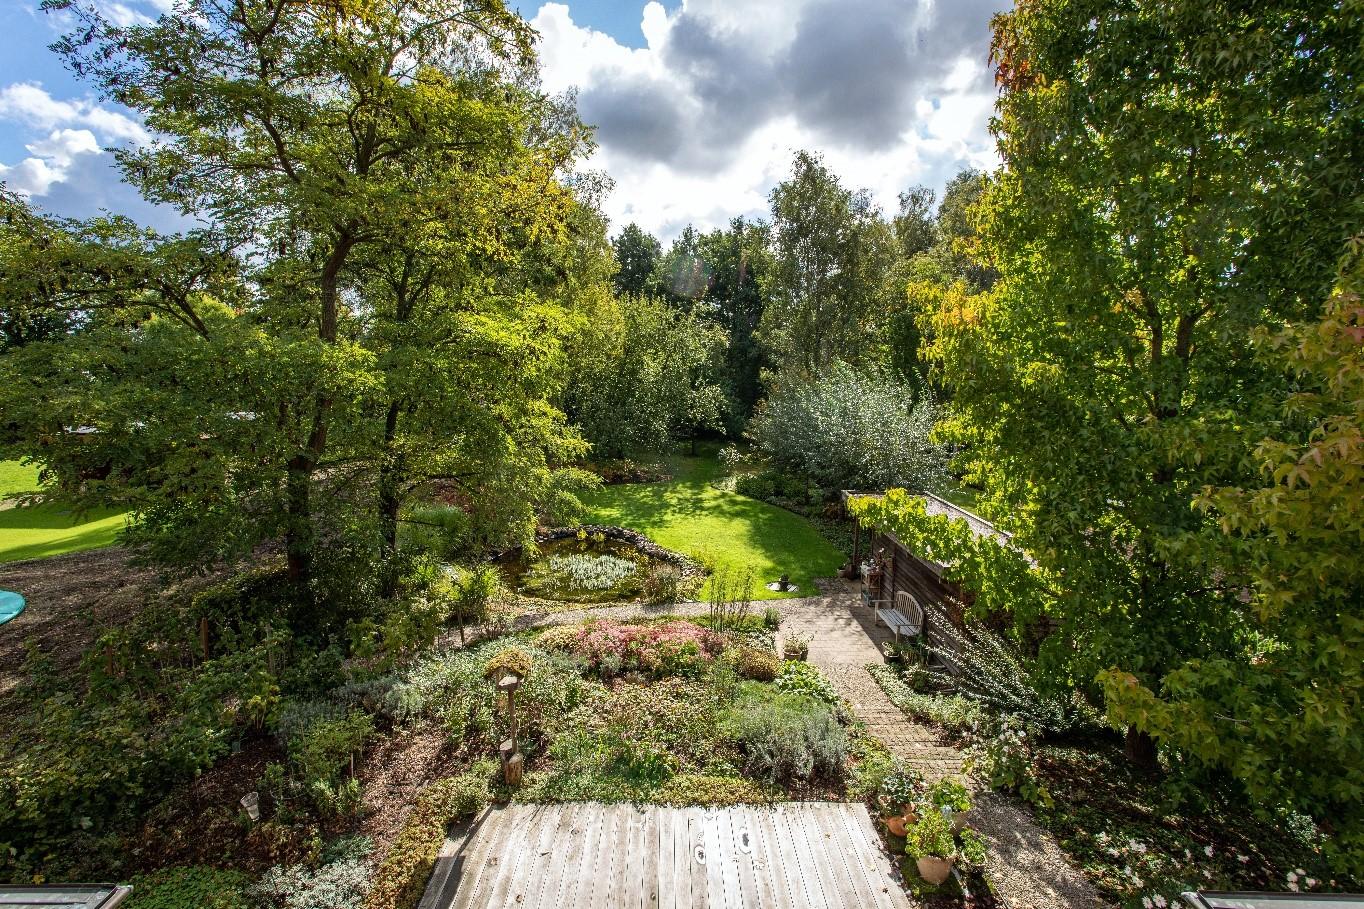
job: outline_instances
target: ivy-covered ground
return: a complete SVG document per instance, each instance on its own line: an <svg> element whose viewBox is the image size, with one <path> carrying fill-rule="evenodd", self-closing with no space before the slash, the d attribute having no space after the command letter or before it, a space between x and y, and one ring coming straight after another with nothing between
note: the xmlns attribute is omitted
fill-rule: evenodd
<svg viewBox="0 0 1364 909"><path fill-rule="evenodd" d="M661 545L696 559L719 575L740 576L751 569L755 580L754 599L813 594L815 577L832 577L847 557L798 514L717 486L723 472L715 457L674 457L669 461L672 478L661 482L607 486L587 498L589 511L584 522L622 526L641 531ZM800 588L796 595L767 591L762 585L785 574Z"/></svg>

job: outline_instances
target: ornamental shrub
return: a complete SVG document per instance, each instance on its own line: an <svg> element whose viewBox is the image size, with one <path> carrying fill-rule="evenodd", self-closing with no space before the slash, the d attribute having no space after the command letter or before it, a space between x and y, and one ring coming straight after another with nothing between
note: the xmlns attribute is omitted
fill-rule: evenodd
<svg viewBox="0 0 1364 909"><path fill-rule="evenodd" d="M861 372L841 362L833 362L822 375L803 377L784 375L750 422L748 431L759 451L780 471L807 478L823 490L908 488L920 490L940 488L945 478L945 450L929 439L939 410L928 394L888 376ZM736 486L740 493L766 499L778 492L775 481L761 489L752 487L768 482L757 476L740 478Z"/></svg>
<svg viewBox="0 0 1364 909"><path fill-rule="evenodd" d="M1053 802L1050 792L1034 771L1035 756L1027 730L1016 719L1008 718L998 732L973 746L968 753L968 768L982 775L993 789L1016 794L1034 806L1050 808Z"/></svg>
<svg viewBox="0 0 1364 909"><path fill-rule="evenodd" d="M741 678L763 682L771 682L776 678L781 668L781 664L775 654L765 650L749 646L741 646L731 650L735 670Z"/></svg>
<svg viewBox="0 0 1364 909"><path fill-rule="evenodd" d="M938 621L934 626L949 642L943 645L930 647L931 651L956 668L953 680L959 692L1003 714L1015 716L1022 722L1048 734L1061 734L1093 721L1094 711L1088 710L1072 696L1060 697L1043 693L1023 657L1004 639L979 623L969 622L963 630L946 621Z"/></svg>
<svg viewBox="0 0 1364 909"><path fill-rule="evenodd" d="M736 743L743 755L744 765L749 774L769 783L787 786L798 782L807 783L819 777L834 778L840 774L847 750L847 736L830 711L819 702L805 696L779 692L758 683L743 683L739 702L727 712L722 721L723 733Z"/></svg>
<svg viewBox="0 0 1364 909"><path fill-rule="evenodd" d="M342 718L318 721L309 726L296 741L290 752L301 777L309 787L315 781L336 782L343 771L374 731L373 716L355 710Z"/></svg>
<svg viewBox="0 0 1364 909"><path fill-rule="evenodd" d="M779 674L775 677L774 684L780 690L807 697L826 705L834 705L838 700L838 694L830 681L815 667L807 662L795 660L787 660L782 663Z"/></svg>

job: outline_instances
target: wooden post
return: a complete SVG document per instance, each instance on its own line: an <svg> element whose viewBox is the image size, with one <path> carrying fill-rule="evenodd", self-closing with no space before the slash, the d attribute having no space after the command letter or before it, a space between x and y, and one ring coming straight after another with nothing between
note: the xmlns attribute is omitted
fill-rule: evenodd
<svg viewBox="0 0 1364 909"><path fill-rule="evenodd" d="M517 737L517 727L514 698L515 692L521 681L520 677L513 673L507 673L497 683L497 688L506 693L508 709L509 728L510 736L500 744L499 749L502 765L504 780L508 785L517 786L522 781L524 759L518 748Z"/></svg>
<svg viewBox="0 0 1364 909"><path fill-rule="evenodd" d="M199 635L202 655L205 662L209 657L209 619L205 616L200 618Z"/></svg>

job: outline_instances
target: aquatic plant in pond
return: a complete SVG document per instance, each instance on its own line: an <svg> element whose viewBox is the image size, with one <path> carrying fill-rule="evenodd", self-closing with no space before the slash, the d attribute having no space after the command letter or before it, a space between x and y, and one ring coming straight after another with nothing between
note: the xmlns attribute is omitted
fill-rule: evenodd
<svg viewBox="0 0 1364 909"><path fill-rule="evenodd" d="M702 566L679 554L662 549L641 533L613 527L562 528L544 533L537 546L514 549L497 559L508 586L520 593L541 599L583 603L625 602L643 599L649 602L672 602L693 594L705 572Z"/></svg>
<svg viewBox="0 0 1364 909"><path fill-rule="evenodd" d="M641 566L636 562L608 554L573 553L565 555L556 555L533 566L528 574L527 583L572 590L599 591L610 590L638 573Z"/></svg>

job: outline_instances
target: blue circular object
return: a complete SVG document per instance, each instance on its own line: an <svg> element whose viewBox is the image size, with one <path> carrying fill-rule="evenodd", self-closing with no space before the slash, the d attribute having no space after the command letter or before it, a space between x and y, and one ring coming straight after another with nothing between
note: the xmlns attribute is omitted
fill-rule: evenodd
<svg viewBox="0 0 1364 909"><path fill-rule="evenodd" d="M25 598L17 592L0 590L0 626L20 614L25 606Z"/></svg>

